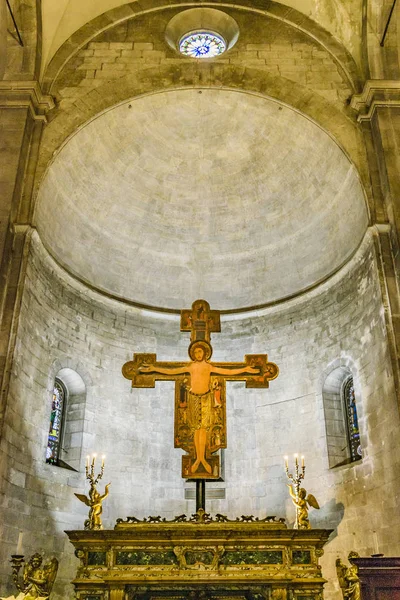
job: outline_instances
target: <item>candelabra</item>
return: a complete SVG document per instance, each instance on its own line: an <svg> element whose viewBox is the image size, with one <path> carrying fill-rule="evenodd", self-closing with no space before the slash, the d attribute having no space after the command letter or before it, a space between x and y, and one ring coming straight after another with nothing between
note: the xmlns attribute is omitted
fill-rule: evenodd
<svg viewBox="0 0 400 600"><path fill-rule="evenodd" d="M92 459L90 462L90 456L86 456L86 468L85 466L86 477L89 481L91 486L96 486L98 482L102 479L104 473L105 461L105 456L102 456L102 459L100 471L95 478L95 464L97 456L96 454L92 454Z"/></svg>
<svg viewBox="0 0 400 600"><path fill-rule="evenodd" d="M289 480L293 482L293 491L291 486L289 483L290 492L293 502L296 508L296 519L294 527L296 529L303 528L299 526L299 517L301 513L301 506L300 508L302 498L300 493L301 487L301 482L305 476L305 467L304 456L301 457L301 466L299 465L298 454L294 454L295 464L295 473L289 473L289 467L288 458L289 457L285 456L285 471L287 476Z"/></svg>
<svg viewBox="0 0 400 600"><path fill-rule="evenodd" d="M14 583L18 590L22 592L24 591L24 589L19 582L19 573L22 566L24 562L24 555L14 554L16 555L11 555L11 562L13 578Z"/></svg>
<svg viewBox="0 0 400 600"><path fill-rule="evenodd" d="M34 553L26 563L22 554L16 554L11 556L11 561L14 584L21 593L17 597L22 597L23 599L32 600L35 598L41 598L44 600L48 600L57 574L58 566L58 560L54 557L45 563L43 563L43 556L38 553ZM21 583L19 580L19 571L25 562L23 577Z"/></svg>

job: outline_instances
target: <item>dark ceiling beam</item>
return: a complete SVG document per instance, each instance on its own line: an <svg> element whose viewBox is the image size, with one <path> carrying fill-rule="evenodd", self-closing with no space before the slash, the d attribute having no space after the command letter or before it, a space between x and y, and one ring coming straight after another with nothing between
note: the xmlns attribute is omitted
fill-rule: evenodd
<svg viewBox="0 0 400 600"><path fill-rule="evenodd" d="M385 40L392 16L397 0L393 0L393 3L389 13L387 21L383 34L382 38L380 42L380 46L383 47L385 42Z"/></svg>

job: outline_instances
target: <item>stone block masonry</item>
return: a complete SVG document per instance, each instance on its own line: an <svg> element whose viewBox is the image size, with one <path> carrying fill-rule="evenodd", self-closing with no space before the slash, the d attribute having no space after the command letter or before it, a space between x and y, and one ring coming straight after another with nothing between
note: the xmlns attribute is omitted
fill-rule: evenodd
<svg viewBox="0 0 400 600"><path fill-rule="evenodd" d="M263 71L277 77L282 77L297 83L320 95L341 110L345 108L347 100L352 93L351 86L337 61L327 50L300 32L295 39L290 27L281 23L277 34L275 20L257 18L247 13L233 11L232 16L238 21L241 33L238 43L229 51L211 62L216 65L241 66ZM59 85L60 108L67 108L75 98L82 98L82 86L89 93L90 86L86 80L115 81L152 66L162 68L173 63L179 64L191 60L170 49L164 39L165 23L163 19L156 20L150 15L145 15L127 24L125 28L116 27L100 35L79 52L70 65L66 65L60 82L72 80L65 75L72 69L75 73L74 84ZM270 43L254 42L260 36L271 41Z"/></svg>
<svg viewBox="0 0 400 600"><path fill-rule="evenodd" d="M68 597L76 563L62 530L82 528L87 508L77 502L72 492L85 490L84 455L94 451L107 454L105 482L112 481L110 496L104 504L104 525L111 528L118 516L160 514L168 517L193 511L193 502L184 499L184 482L180 477L180 451L173 448L173 384L160 381L153 390L132 390L119 369L135 352L156 352L159 359L180 360L186 357L188 338L179 332L179 317L149 313L108 299L76 282L53 262L34 233L25 287L5 427L1 448L2 536L0 577L3 582L2 594L12 591L7 557L16 551L19 530L24 532L23 551L29 554L38 548L62 558L55 590L55 600ZM376 262L369 233L349 265L316 290L279 306L250 314L222 317L222 333L213 336L214 360L240 361L245 353L265 352L280 366L280 375L267 390L246 390L241 383L227 385L228 448L225 454L226 498L209 501L208 510L235 515L245 514L285 516L291 524L294 518L293 506L288 498L282 456L298 451L306 455L306 488L318 498L322 510L311 512L313 527L335 527L338 534L328 544L322 562L325 576L333 578L336 553L344 554L352 547L367 555L374 551L365 523L378 531L379 549L386 554L394 553L398 535L387 515L393 514L398 482L399 444L395 440L390 447L382 446L382 438L397 440L398 414L392 387ZM338 363L347 365L354 373L364 456L359 463L329 470L322 400L323 379ZM51 404L51 392L55 374L65 366L79 373L87 386L79 473L44 463ZM335 598L332 586L327 588L326 598ZM384 489L385 508L380 500Z"/></svg>

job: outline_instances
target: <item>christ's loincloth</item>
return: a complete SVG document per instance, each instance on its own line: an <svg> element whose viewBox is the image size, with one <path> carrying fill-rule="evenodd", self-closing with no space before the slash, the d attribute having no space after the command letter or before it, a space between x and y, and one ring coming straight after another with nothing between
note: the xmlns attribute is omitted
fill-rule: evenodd
<svg viewBox="0 0 400 600"><path fill-rule="evenodd" d="M187 422L193 434L195 430L204 429L208 431L213 424L214 420L214 411L213 407L214 403L214 395L212 391L209 391L203 394L195 394L189 390L187 394L188 401L187 414Z"/></svg>

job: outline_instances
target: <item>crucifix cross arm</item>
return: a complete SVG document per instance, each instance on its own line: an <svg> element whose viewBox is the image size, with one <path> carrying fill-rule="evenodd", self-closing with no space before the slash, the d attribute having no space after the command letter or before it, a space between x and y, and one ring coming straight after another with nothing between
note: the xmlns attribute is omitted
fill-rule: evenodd
<svg viewBox="0 0 400 600"><path fill-rule="evenodd" d="M275 363L269 362L267 354L255 354L253 355L245 355L245 359L243 363L213 363L213 373L219 374L223 375L225 380L245 380L247 388L269 388L269 382L277 377L279 373L278 367Z"/></svg>
<svg viewBox="0 0 400 600"><path fill-rule="evenodd" d="M235 375L254 374L259 374L261 370L257 367L252 367L247 365L236 367L220 367L212 363L212 368L211 372L215 374L231 376Z"/></svg>
<svg viewBox="0 0 400 600"><path fill-rule="evenodd" d="M138 369L142 373L157 373L165 375L178 375L190 372L187 366L179 367L173 367L169 366L167 367L163 367L157 366L157 364L153 365L144 364Z"/></svg>
<svg viewBox="0 0 400 600"><path fill-rule="evenodd" d="M155 380L175 380L181 374L188 373L187 363L183 362L158 362L155 354L134 353L133 360L125 363L122 368L122 373L124 377L132 381L132 387L137 388L144 388L155 387Z"/></svg>
<svg viewBox="0 0 400 600"><path fill-rule="evenodd" d="M199 384L203 393L208 388L211 374L220 375L226 380L246 380L246 387L253 388L262 388L269 387L269 382L278 376L279 370L275 363L268 362L266 354L252 355L246 355L244 363L212 363L207 360L200 360L201 368L198 361L180 362L157 362L155 354L134 354L133 360L125 363L122 370L124 377L132 381L132 387L155 387L155 380L176 380L179 375L190 374L194 388Z"/></svg>

